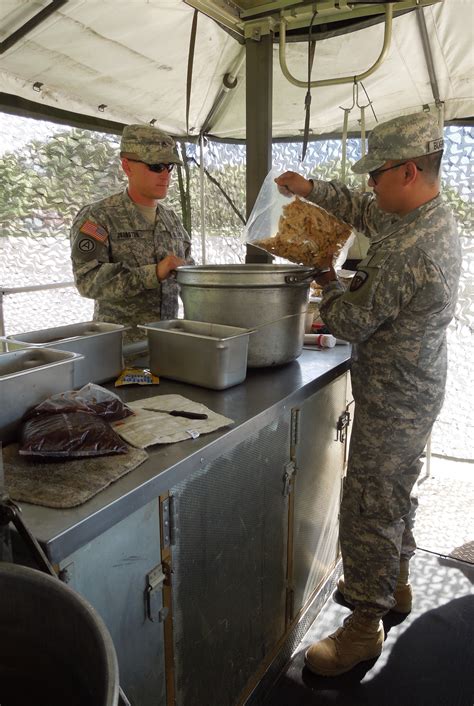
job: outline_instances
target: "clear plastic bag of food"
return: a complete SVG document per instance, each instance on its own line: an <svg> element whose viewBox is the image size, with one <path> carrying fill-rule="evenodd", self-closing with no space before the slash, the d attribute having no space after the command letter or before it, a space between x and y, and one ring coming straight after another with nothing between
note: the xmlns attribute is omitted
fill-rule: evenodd
<svg viewBox="0 0 474 706"><path fill-rule="evenodd" d="M45 413L34 416L25 421L22 427L19 454L23 456L29 456L61 458L91 457L112 454L121 454L128 453L127 445L104 419L96 415L83 412L70 412L68 413Z"/></svg>
<svg viewBox="0 0 474 706"><path fill-rule="evenodd" d="M271 170L265 179L245 228L244 235L246 241L254 246L259 247L276 256L284 258L294 263L312 267L318 269L327 264L328 258L332 258L333 267L340 267L345 260L351 243L353 239L351 227L320 207L297 196L288 197L280 193L274 181L279 174L276 170Z"/></svg>
<svg viewBox="0 0 474 706"><path fill-rule="evenodd" d="M116 394L96 384L90 383L77 390L68 391L51 396L24 415L26 419L39 415L78 412L83 412L113 421L128 417L134 413L128 406L124 404Z"/></svg>

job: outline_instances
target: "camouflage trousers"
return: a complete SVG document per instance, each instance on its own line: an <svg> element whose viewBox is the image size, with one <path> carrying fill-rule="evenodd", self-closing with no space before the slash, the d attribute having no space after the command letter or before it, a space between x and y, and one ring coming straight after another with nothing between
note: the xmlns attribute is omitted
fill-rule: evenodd
<svg viewBox="0 0 474 706"><path fill-rule="evenodd" d="M414 553L416 546L412 531L417 503L412 491L422 467L420 459L435 419L406 419L383 415L368 414L364 407L356 407L351 438L347 476L344 480L344 486L340 517L340 541L343 561L346 598L360 609L374 617L380 617L390 610L395 603L393 596L399 572L400 558L409 559Z"/></svg>

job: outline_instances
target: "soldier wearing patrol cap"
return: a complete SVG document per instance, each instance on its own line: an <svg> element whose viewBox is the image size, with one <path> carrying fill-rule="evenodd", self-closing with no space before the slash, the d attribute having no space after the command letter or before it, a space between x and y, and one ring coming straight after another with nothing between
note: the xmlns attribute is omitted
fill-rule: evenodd
<svg viewBox="0 0 474 706"><path fill-rule="evenodd" d="M325 208L370 238L370 245L366 258L360 262L349 289L343 290L331 265L329 271L316 278L323 289L321 317L335 335L353 343L351 374L355 411L340 517L340 541L345 575L337 586L354 610L335 633L309 647L304 663L314 672L326 676L344 673L360 662L375 658L381 653L384 637L381 617L391 609L403 614L411 611L412 594L409 579L409 561L416 547L412 531L416 502L411 493L422 466L420 458L443 401L447 366L446 329L454 314L461 263L460 244L453 215L441 198L439 171L444 143L436 118L426 112L399 117L377 126L368 137L368 153L352 167L355 173L368 173L373 193L354 192L341 183L308 179L289 171L275 180L282 193L295 193Z"/></svg>
<svg viewBox="0 0 474 706"><path fill-rule="evenodd" d="M176 318L178 308L178 286L172 275L177 266L194 263L190 256L191 240L175 213L158 203L167 196L172 171L175 165L181 164L174 141L170 136L149 125L127 125L123 131L120 148L121 163L128 180L128 189L82 208L74 220L71 231L71 253L76 286L82 296L95 299L94 320L124 324L131 328L124 334L127 342L136 341L144 337L137 325L156 320Z"/></svg>

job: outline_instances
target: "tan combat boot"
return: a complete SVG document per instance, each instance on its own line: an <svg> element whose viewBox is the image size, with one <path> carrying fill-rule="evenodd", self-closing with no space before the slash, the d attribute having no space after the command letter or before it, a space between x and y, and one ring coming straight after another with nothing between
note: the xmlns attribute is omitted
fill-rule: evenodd
<svg viewBox="0 0 474 706"><path fill-rule="evenodd" d="M403 559L400 562L400 571L394 593L395 603L391 610L398 613L407 614L411 612L412 608L412 589L408 579L409 573L409 560ZM343 576L338 580L337 588L344 597L345 586L344 577ZM350 605L352 604L348 601L345 601Z"/></svg>
<svg viewBox="0 0 474 706"><path fill-rule="evenodd" d="M314 673L325 676L335 676L347 672L361 662L376 658L381 654L384 640L384 630L381 620L364 617L357 610L345 619L342 627L324 639L311 645L305 653L305 664Z"/></svg>

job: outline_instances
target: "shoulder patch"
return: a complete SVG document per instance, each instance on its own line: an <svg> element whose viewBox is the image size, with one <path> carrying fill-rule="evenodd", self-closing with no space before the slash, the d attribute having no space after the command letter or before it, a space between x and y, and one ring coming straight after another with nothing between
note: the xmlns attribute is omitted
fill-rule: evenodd
<svg viewBox="0 0 474 706"><path fill-rule="evenodd" d="M84 253L89 253L95 251L96 247L96 243L90 238L80 238L82 239L78 240L77 246L78 250Z"/></svg>
<svg viewBox="0 0 474 706"><path fill-rule="evenodd" d="M352 279L350 286L350 291L355 291L361 288L368 278L368 273L362 270L358 270Z"/></svg>
<svg viewBox="0 0 474 706"><path fill-rule="evenodd" d="M79 231L91 237L100 242L104 242L108 238L108 234L106 230L101 226L87 219L82 225Z"/></svg>

